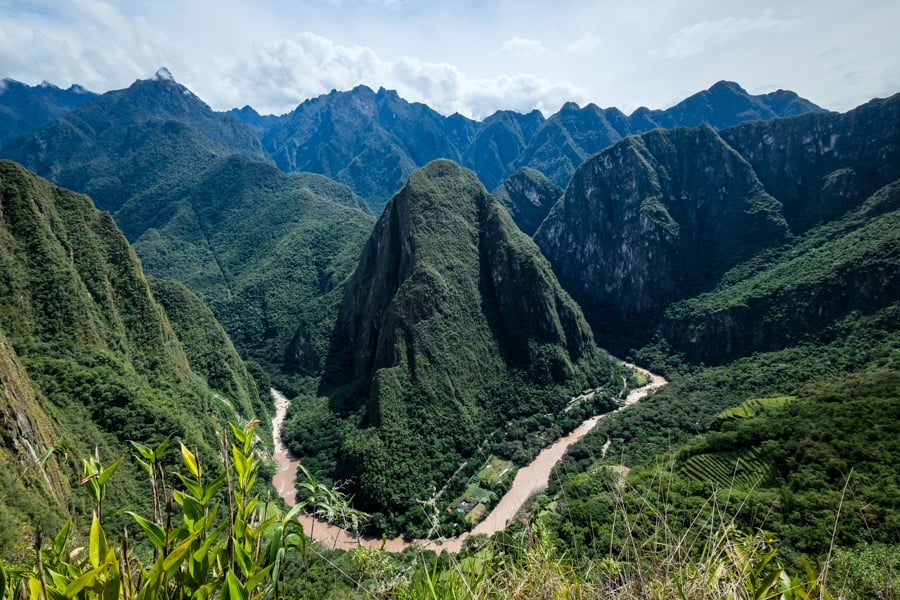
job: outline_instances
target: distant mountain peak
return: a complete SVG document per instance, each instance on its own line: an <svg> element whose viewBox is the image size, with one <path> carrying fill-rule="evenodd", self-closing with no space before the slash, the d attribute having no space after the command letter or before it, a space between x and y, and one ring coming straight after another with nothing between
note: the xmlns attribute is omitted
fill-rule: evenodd
<svg viewBox="0 0 900 600"><path fill-rule="evenodd" d="M717 91L727 90L736 93L743 94L747 93L745 89L740 85L733 81L724 80L720 80L710 87L708 91L712 92Z"/></svg>
<svg viewBox="0 0 900 600"><path fill-rule="evenodd" d="M172 74L166 67L162 66L157 70L155 74L154 79L158 81L168 81L175 82L175 78Z"/></svg>

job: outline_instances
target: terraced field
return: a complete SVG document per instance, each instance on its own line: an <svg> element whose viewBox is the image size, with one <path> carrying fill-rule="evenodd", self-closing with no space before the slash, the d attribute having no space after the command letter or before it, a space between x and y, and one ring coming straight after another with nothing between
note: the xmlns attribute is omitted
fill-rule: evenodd
<svg viewBox="0 0 900 600"><path fill-rule="evenodd" d="M759 448L753 447L742 451L723 454L702 454L691 456L680 469L683 474L697 481L704 482L710 482L723 487L734 487L748 489L757 486L769 476L769 470L762 456Z"/></svg>
<svg viewBox="0 0 900 600"><path fill-rule="evenodd" d="M756 416L781 407L794 401L796 396L776 396L778 397L756 398L748 399L737 406L723 411L717 415L714 421L714 426L732 420Z"/></svg>

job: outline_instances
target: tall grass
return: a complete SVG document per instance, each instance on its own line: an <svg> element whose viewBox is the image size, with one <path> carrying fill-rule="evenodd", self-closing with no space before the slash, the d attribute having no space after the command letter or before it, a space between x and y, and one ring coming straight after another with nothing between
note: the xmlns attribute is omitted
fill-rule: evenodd
<svg viewBox="0 0 900 600"><path fill-rule="evenodd" d="M777 541L766 531L744 532L736 528L726 494L714 495L687 526L672 521L670 507L646 500L637 510L626 502L623 494L619 494L614 517L626 538L604 541L612 551L601 559L589 558L559 544L537 517L514 534L497 536L474 545L458 557L452 557L444 564L419 556L408 578L392 590L390 596L405 599L453 599L474 598L493 599L606 598L622 600L696 600L831 599L826 583L827 565L820 569L806 560L799 572L793 572L780 561ZM639 522L652 522L651 535Z"/></svg>

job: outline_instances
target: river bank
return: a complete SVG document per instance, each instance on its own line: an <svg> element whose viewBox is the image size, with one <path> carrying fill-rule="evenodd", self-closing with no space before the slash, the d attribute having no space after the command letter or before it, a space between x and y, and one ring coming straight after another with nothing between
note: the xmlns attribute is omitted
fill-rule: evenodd
<svg viewBox="0 0 900 600"><path fill-rule="evenodd" d="M357 546L381 547L390 552L400 552L412 546L436 551L459 552L468 536L480 534L491 535L502 530L531 497L547 488L551 471L570 446L580 440L597 425L600 420L637 403L651 392L665 385L667 381L660 376L631 364L625 365L639 371L648 377L648 383L631 391L616 410L589 418L568 434L542 450L531 463L519 469L509 490L485 518L470 531L455 538L439 540L419 540L407 541L399 537L385 540L378 538L359 538L338 527L305 515L300 517L305 533L321 543L338 548L351 549ZM272 422L275 445L275 459L278 465L278 470L273 478L273 484L284 501L291 507L296 503L294 484L300 460L293 457L281 441L281 428L290 402L281 392L271 389L276 409Z"/></svg>

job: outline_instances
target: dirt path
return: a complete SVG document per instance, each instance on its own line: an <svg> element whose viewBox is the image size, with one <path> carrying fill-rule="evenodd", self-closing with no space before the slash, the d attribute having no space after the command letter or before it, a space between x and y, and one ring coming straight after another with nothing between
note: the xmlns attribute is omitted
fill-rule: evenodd
<svg viewBox="0 0 900 600"><path fill-rule="evenodd" d="M541 451L529 465L519 469L510 489L488 515L473 530L458 537L439 541L427 540L405 541L401 538L386 539L366 538L357 538L340 528L304 515L300 517L305 533L323 544L334 547L348 549L361 545L371 547L381 547L384 543L384 551L399 552L411 546L439 551L459 552L468 535L482 534L491 535L504 529L507 524L533 495L547 488L552 469L565 453L569 446L583 438L601 419L636 403L652 391L661 387L667 383L666 379L631 364L625 365L648 375L649 382L642 387L631 391L621 405L614 411L593 417L583 422L579 427ZM294 488L299 461L290 454L281 441L280 432L289 402L283 394L273 389L276 411L272 422L276 453L275 458L280 468L272 480L279 494L289 506L295 505Z"/></svg>

